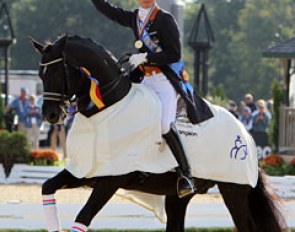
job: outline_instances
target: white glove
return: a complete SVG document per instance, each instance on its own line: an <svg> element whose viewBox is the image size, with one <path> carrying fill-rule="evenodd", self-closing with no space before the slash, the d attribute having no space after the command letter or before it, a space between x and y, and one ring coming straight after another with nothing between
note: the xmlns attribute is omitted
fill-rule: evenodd
<svg viewBox="0 0 295 232"><path fill-rule="evenodd" d="M147 53L140 53L138 54L134 54L129 57L129 63L132 67L134 69L138 67L139 65L144 63L147 62Z"/></svg>

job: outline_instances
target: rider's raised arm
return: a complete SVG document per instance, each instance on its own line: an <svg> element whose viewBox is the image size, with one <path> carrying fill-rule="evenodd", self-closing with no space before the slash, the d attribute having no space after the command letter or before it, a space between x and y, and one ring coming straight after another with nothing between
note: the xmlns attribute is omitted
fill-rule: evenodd
<svg viewBox="0 0 295 232"><path fill-rule="evenodd" d="M157 53L151 53L149 52L147 56L148 63L152 65L160 66L169 64L177 62L181 59L181 47L179 30L177 25L173 17L169 14L165 13L166 14L159 14L161 20L157 21L159 22L160 42L160 46L162 47L162 51Z"/></svg>
<svg viewBox="0 0 295 232"><path fill-rule="evenodd" d="M133 22L133 18L134 12L132 11L126 10L109 3L107 0L91 0L94 5L95 5L96 9L110 19L118 23L123 26L130 27L131 27Z"/></svg>

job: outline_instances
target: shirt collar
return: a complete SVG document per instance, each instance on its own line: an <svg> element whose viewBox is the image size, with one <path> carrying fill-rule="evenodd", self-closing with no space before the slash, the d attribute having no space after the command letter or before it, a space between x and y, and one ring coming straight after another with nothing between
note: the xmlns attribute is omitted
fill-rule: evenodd
<svg viewBox="0 0 295 232"><path fill-rule="evenodd" d="M152 8L145 8L139 7L138 15L140 20L142 21L146 21L145 20L151 9Z"/></svg>

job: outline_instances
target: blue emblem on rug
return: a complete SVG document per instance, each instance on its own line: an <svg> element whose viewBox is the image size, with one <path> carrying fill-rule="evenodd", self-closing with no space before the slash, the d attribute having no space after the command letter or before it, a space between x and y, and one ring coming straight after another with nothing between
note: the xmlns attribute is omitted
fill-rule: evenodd
<svg viewBox="0 0 295 232"><path fill-rule="evenodd" d="M246 160L248 154L247 149L247 145L243 144L243 141L242 141L240 136L238 134L236 139L234 147L231 150L230 154L230 158L233 159Z"/></svg>

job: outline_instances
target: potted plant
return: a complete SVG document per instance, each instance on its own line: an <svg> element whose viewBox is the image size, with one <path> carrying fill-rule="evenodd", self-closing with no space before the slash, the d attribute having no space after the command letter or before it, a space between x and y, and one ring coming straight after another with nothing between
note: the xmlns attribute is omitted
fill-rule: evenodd
<svg viewBox="0 0 295 232"><path fill-rule="evenodd" d="M8 133L10 132L4 131L0 133L0 160L3 165L6 177L8 177L14 164L17 163L27 163L28 161L30 149L26 135L22 133L16 132Z"/></svg>

